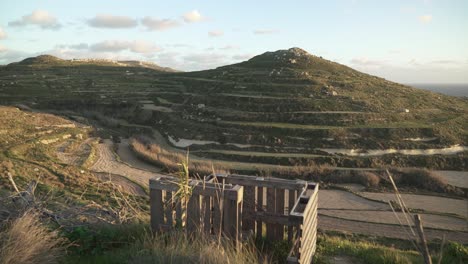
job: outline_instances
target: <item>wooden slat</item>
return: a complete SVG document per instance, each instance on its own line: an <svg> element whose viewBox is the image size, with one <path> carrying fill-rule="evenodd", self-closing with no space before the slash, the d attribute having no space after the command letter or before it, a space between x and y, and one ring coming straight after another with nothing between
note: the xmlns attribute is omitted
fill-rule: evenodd
<svg viewBox="0 0 468 264"><path fill-rule="evenodd" d="M273 188L268 188L267 191L267 203L266 207L267 209L267 213L275 213L276 207L276 190ZM267 239L271 241L275 239L275 226L276 225L267 223L266 226L266 235Z"/></svg>
<svg viewBox="0 0 468 264"><path fill-rule="evenodd" d="M293 208L297 198L297 190L289 190L288 193L289 194L288 201L288 211L289 213L292 211L292 207ZM292 241L293 239L293 229L294 229L292 225L288 226L288 241Z"/></svg>
<svg viewBox="0 0 468 264"><path fill-rule="evenodd" d="M204 232L210 234L212 229L212 222L211 224L212 216L212 197L208 196L203 196L202 200L203 204L202 203L203 212L202 210L203 228Z"/></svg>
<svg viewBox="0 0 468 264"><path fill-rule="evenodd" d="M200 225L201 224L200 217L200 196L198 195L192 195L190 198L188 205L187 212L187 231L190 233L194 233L198 231L199 231Z"/></svg>
<svg viewBox="0 0 468 264"><path fill-rule="evenodd" d="M175 219L176 227L183 227L184 225L183 220L184 218L183 213L184 213L182 209L182 204L180 200L176 200L175 203Z"/></svg>
<svg viewBox="0 0 468 264"><path fill-rule="evenodd" d="M226 176L220 175L216 176L219 178L225 178L226 182L234 185L251 186L263 187L268 188L275 188L292 189L299 190L303 188L307 182L302 180L296 180L296 181L277 178L272 177L266 178L255 177L244 175L238 175L234 174Z"/></svg>
<svg viewBox="0 0 468 264"><path fill-rule="evenodd" d="M262 187L257 187L257 191L256 195L257 199L256 198L257 213L263 213L264 211L263 206L264 200L263 202L264 188ZM257 218L256 229L257 229L256 233L256 237L258 240L262 239L263 233L263 224L262 220L258 219Z"/></svg>
<svg viewBox="0 0 468 264"><path fill-rule="evenodd" d="M255 218L254 220L255 212L255 187L253 186L248 186L244 188L243 213L243 216L242 227L244 231L251 231L255 232Z"/></svg>
<svg viewBox="0 0 468 264"><path fill-rule="evenodd" d="M284 215L284 202L285 190L283 189L277 188L276 191L276 195L275 210L276 214L283 215ZM284 238L284 225L279 224L275 224L275 240L283 240Z"/></svg>
<svg viewBox="0 0 468 264"><path fill-rule="evenodd" d="M223 209L223 203L224 199L222 199L221 195L218 197L214 197L213 202L213 232L215 236L219 236L222 230L221 229L221 225Z"/></svg>
<svg viewBox="0 0 468 264"><path fill-rule="evenodd" d="M173 219L173 213L174 215L173 207L172 192L170 191L166 191L165 200L165 211L166 225L172 227L174 226Z"/></svg>
<svg viewBox="0 0 468 264"><path fill-rule="evenodd" d="M153 232L157 232L160 231L160 226L164 224L164 207L162 198L162 192L164 191L158 190L150 190L150 207L151 223L151 227Z"/></svg>

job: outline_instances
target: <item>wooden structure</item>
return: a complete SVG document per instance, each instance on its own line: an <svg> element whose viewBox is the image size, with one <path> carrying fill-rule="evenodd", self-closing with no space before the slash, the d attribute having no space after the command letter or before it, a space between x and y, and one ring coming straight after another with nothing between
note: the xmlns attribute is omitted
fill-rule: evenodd
<svg viewBox="0 0 468 264"><path fill-rule="evenodd" d="M288 263L310 263L316 247L318 184L299 180L290 180L239 175L218 175L209 175L202 180L192 179L188 183L193 193L185 204L174 198L177 189L176 178L168 177L160 177L150 180L151 227L155 231L165 231L177 226L186 228L187 232L203 232L214 235L223 234L236 241L252 235L258 238L266 237L268 241L288 240L292 246L288 259ZM183 209L186 203L187 208Z"/></svg>

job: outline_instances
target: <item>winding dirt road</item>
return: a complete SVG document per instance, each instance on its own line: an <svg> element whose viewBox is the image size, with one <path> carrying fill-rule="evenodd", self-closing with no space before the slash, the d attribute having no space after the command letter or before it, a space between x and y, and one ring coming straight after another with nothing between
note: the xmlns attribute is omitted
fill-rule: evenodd
<svg viewBox="0 0 468 264"><path fill-rule="evenodd" d="M133 167L134 164L131 166L122 162L118 161L115 154L112 149L114 143L110 140L104 140L104 142L98 145L97 149L99 157L95 164L90 168L97 172L101 172L115 174L124 176L142 186L147 187L149 184L149 179L153 177L162 176L162 174L141 169Z"/></svg>

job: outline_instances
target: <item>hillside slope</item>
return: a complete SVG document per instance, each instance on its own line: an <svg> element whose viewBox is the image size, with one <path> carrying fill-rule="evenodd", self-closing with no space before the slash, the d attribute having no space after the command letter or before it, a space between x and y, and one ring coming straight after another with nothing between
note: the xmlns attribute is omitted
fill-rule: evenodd
<svg viewBox="0 0 468 264"><path fill-rule="evenodd" d="M19 63L0 68L0 104L26 103L38 108L72 111L88 116L98 117L110 124L118 124L120 120L157 129L172 145L182 148L189 147L200 156L240 161L292 165L313 162L338 166L372 167L386 165L451 167L455 168L468 166L465 156L468 139L468 99L442 95L395 83L357 71L351 68L310 54L298 48L263 53L247 61L210 70L194 72L170 72L141 67L64 61L46 56L26 60L21 63L34 66L24 67Z"/></svg>

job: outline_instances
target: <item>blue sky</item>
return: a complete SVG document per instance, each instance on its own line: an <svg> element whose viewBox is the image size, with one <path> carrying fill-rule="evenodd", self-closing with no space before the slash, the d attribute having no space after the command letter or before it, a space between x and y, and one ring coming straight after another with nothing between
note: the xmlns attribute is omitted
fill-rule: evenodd
<svg viewBox="0 0 468 264"><path fill-rule="evenodd" d="M311 53L393 81L408 83L468 83L468 11L468 1L442 0L373 1L355 0L315 1L311 0L271 1L207 1L191 1L93 0L68 1L54 0L25 0L5 1L0 2L0 65L40 54L52 54L66 59L79 58L132 59L151 61L160 65L185 70L201 70L241 61L266 51L299 47Z"/></svg>

